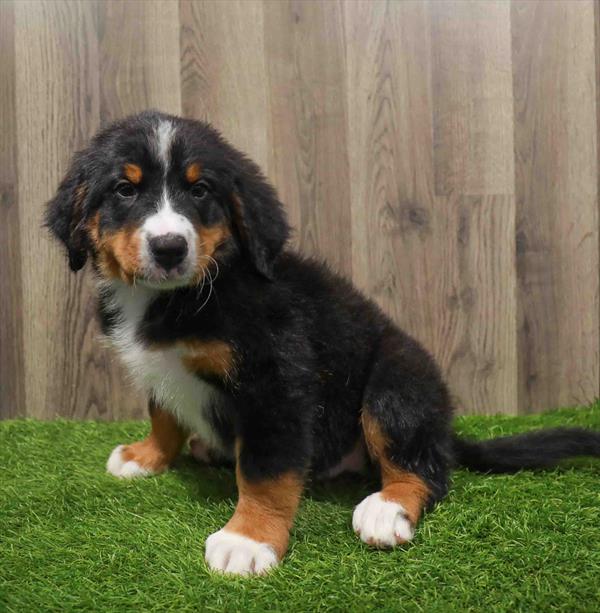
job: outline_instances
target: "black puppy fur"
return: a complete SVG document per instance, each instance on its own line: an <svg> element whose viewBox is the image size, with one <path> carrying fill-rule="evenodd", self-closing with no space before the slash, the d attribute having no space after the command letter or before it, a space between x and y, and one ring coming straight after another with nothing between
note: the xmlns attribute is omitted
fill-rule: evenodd
<svg viewBox="0 0 600 613"><path fill-rule="evenodd" d="M178 209L196 223L209 227L221 222L231 228L231 235L214 253L219 272L212 285L183 287L160 292L149 306L136 335L146 345L173 343L179 339L222 340L234 349L236 367L229 377L201 374L222 391L227 403L210 409L212 424L226 448L231 449L236 439L244 441L239 453L239 467L246 480L257 483L291 473L301 475L326 473L357 445L362 436L361 415L377 425L385 443L384 456L398 469L417 476L426 486L428 507L446 495L451 467L457 464L484 471L505 471L548 466L565 457L581 454L600 455L600 434L584 430L564 429L485 442L461 441L452 434L452 400L433 358L416 341L403 332L371 301L321 263L285 249L289 229L282 205L256 165L229 145L210 125L200 122L149 112L120 121L101 132L87 150L77 155L55 198L48 204L46 224L66 246L72 270L81 269L89 256L99 275L98 252L85 227L99 211L100 233L141 223L159 196L157 186L150 185L132 206L124 208L113 190L122 166L132 159L144 169L144 177L158 171L157 162L147 144L147 135L159 120L169 119L177 128L172 153L170 184ZM198 160L210 194L200 206L191 198L178 170ZM115 313L108 305L112 295L103 292L98 309L104 332L109 335L115 324Z"/></svg>

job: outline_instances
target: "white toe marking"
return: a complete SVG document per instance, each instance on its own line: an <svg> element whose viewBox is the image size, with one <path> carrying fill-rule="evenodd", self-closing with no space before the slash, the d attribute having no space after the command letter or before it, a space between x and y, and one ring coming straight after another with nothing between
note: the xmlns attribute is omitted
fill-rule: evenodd
<svg viewBox="0 0 600 613"><path fill-rule="evenodd" d="M124 461L122 455L123 445L118 445L112 452L107 462L106 468L109 473L119 478L130 478L147 476L154 474L154 472L142 467L136 461Z"/></svg>
<svg viewBox="0 0 600 613"><path fill-rule="evenodd" d="M414 537L414 530L411 523L408 519L404 507L398 503L384 500L379 492L366 497L355 509L353 515L353 529L365 543L382 548L393 547L401 543L409 541Z"/></svg>
<svg viewBox="0 0 600 613"><path fill-rule="evenodd" d="M261 543L247 537L223 529L207 537L205 558L209 567L213 570L238 575L263 574L279 563L275 552L271 546L265 543Z"/></svg>

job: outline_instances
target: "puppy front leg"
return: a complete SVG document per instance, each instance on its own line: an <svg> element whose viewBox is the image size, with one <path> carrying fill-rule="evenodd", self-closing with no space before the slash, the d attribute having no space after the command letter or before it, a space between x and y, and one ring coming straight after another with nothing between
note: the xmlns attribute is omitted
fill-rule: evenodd
<svg viewBox="0 0 600 613"><path fill-rule="evenodd" d="M153 475L164 471L180 452L187 436L187 431L181 426L170 412L164 410L151 399L148 406L151 420L151 431L147 438L141 441L126 445L118 445L111 454L107 462L107 471L120 478L130 478Z"/></svg>
<svg viewBox="0 0 600 613"><path fill-rule="evenodd" d="M299 502L302 489L302 480L300 476L290 472L267 479L251 481L244 476L238 464L236 472L239 496L235 512L224 528L213 534L206 540L206 560L211 569L227 573L243 575L252 574L262 574L278 564L287 550L289 534Z"/></svg>
<svg viewBox="0 0 600 613"><path fill-rule="evenodd" d="M276 468L277 457L264 458L253 454L252 450L244 445L244 441L238 439L237 452L236 476L239 497L234 514L224 528L208 537L206 544L206 561L211 569L226 573L242 575L262 574L279 563L287 551L289 535L300 499L304 480L302 471L288 467ZM258 472L256 466L262 466Z"/></svg>
<svg viewBox="0 0 600 613"><path fill-rule="evenodd" d="M205 555L208 566L213 570L238 575L262 574L280 562L287 549L290 531L298 506L306 474L312 458L315 405L311 390L312 373L309 369L295 367L307 363L307 359L289 360L279 363L272 359L261 361L259 354L248 361L240 360L237 373L238 379L234 396L236 419L236 474L239 498L235 512L225 527L207 538ZM291 356L291 350L279 343L277 350ZM299 348L294 344L294 356L298 355Z"/></svg>

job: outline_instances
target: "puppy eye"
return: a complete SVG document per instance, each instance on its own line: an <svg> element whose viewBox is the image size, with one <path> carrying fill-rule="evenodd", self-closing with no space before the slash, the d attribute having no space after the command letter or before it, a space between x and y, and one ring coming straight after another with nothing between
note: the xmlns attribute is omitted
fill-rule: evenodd
<svg viewBox="0 0 600 613"><path fill-rule="evenodd" d="M131 183L127 181L123 181L118 183L115 189L115 193L122 199L131 199L136 195L137 191L135 187Z"/></svg>
<svg viewBox="0 0 600 613"><path fill-rule="evenodd" d="M209 192L209 186L205 181L200 181L193 185L190 191L192 196L195 200L200 201L205 199Z"/></svg>

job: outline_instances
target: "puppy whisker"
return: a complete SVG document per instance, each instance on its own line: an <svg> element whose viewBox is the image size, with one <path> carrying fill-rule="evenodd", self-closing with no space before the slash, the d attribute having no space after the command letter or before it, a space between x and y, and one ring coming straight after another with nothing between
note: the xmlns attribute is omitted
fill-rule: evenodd
<svg viewBox="0 0 600 613"><path fill-rule="evenodd" d="M206 277L208 277L209 286L209 290L208 295L201 305L198 308L195 312L195 316L204 308L210 299L213 293L214 288L213 284L216 279L218 275L219 270L218 263L211 256L205 255L201 255L200 257L208 259L209 263L214 262L216 269L216 271L214 279L208 266L202 268L203 276L202 285L198 293L199 296L202 292Z"/></svg>

